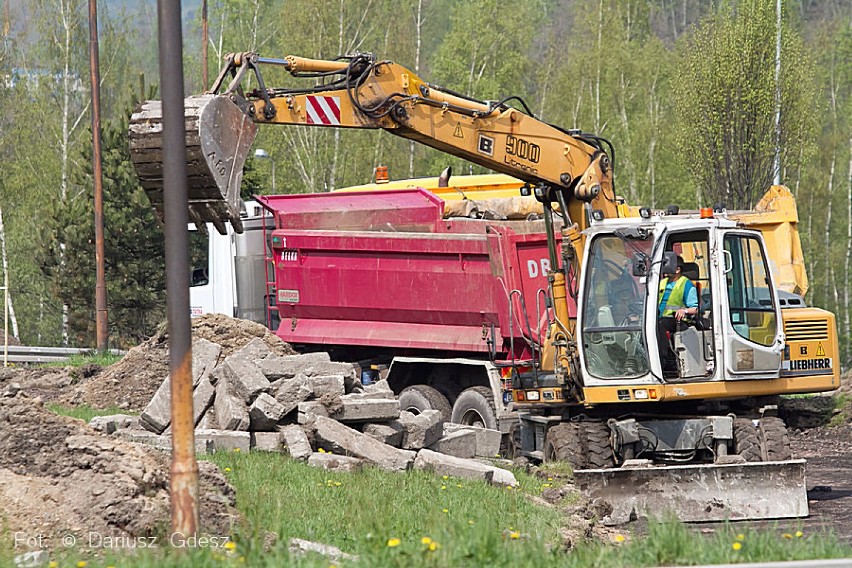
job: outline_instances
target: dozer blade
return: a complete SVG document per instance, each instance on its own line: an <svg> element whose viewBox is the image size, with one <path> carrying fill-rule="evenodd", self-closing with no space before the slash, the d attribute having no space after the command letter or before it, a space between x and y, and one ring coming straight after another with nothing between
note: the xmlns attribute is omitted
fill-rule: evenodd
<svg viewBox="0 0 852 568"><path fill-rule="evenodd" d="M257 125L226 96L214 95L202 95L185 98L185 116L188 198L190 219L202 230L206 222L213 223L221 234L226 234L225 224L230 221L236 232L243 232L240 217L240 189L245 161L257 131ZM129 129L131 155L138 177L160 219L163 220L163 171L162 166L163 148L162 111L161 101L145 101L132 116Z"/></svg>
<svg viewBox="0 0 852 568"><path fill-rule="evenodd" d="M640 517L666 518L667 514L685 522L795 518L808 516L808 505L805 481L805 460L725 464L634 467L575 471L575 482L582 493L589 498L607 501L612 505L612 513L604 524L621 524Z"/></svg>

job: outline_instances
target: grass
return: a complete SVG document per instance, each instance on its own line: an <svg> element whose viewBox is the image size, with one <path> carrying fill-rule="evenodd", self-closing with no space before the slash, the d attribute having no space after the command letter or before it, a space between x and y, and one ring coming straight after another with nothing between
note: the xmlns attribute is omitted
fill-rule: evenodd
<svg viewBox="0 0 852 568"><path fill-rule="evenodd" d="M87 405L71 406L67 406L55 403L51 403L46 406L53 412L62 416L67 416L83 420L88 423L94 416L105 416L117 414L137 414L120 408L116 405L101 409L96 409Z"/></svg>
<svg viewBox="0 0 852 568"><path fill-rule="evenodd" d="M722 524L713 535L698 534L678 522L651 522L645 536L635 538L627 533L614 535L614 544L590 543L568 553L562 551L559 530L563 522L560 511L533 504L525 495L542 493L548 480L519 473L520 490L493 488L482 483L441 477L419 471L391 474L370 468L355 474L329 473L277 455L261 453L217 453L209 458L221 467L237 491L237 506L243 518L230 534L233 549L218 546L179 551L167 545L167 537L160 536L157 550L137 550L98 557L76 550L61 551L56 559L61 566L72 566L84 559L90 567L130 565L139 567L288 566L327 568L332 565L367 567L500 567L616 567L790 560L852 556L852 550L829 534L802 534L795 522L780 523L775 530L754 531ZM292 558L286 546L292 536L331 545L359 556L358 562L333 562L317 555Z"/></svg>
<svg viewBox="0 0 852 568"><path fill-rule="evenodd" d="M829 426L834 427L842 426L850 422L850 418L852 418L852 405L850 405L850 397L845 393L840 393L840 394L833 396L835 414L832 417L829 423Z"/></svg>
<svg viewBox="0 0 852 568"><path fill-rule="evenodd" d="M49 363L45 363L41 366L48 367L81 367L87 365L98 365L102 367L107 367L121 360L123 355L108 353L91 352L86 354L79 354L71 355L67 360Z"/></svg>

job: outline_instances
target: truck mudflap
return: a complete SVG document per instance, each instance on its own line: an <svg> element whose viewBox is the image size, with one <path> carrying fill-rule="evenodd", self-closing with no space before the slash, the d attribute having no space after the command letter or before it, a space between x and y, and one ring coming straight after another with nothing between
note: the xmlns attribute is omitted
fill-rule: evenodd
<svg viewBox="0 0 852 568"><path fill-rule="evenodd" d="M226 96L208 94L189 97L184 101L185 111L187 182L190 220L202 231L206 222L212 223L222 235L226 233L225 225L229 220L237 233L243 232L240 217L240 189L244 165L257 131L257 125ZM160 219L163 220L163 193L164 189L162 163L163 153L162 102L155 100L143 102L132 115L129 128L131 155L138 178Z"/></svg>
<svg viewBox="0 0 852 568"><path fill-rule="evenodd" d="M805 477L805 459L789 461L631 467L608 469L578 470L574 471L576 487L588 498L604 500L612 505L612 513L602 521L610 525L622 524L634 519L644 517L665 518L667 514L685 522L774 519L806 517L809 513Z"/></svg>

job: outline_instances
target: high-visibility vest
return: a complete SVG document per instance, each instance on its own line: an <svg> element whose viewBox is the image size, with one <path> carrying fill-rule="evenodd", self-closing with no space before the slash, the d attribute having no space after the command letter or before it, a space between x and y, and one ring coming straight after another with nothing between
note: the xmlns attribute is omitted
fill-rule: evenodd
<svg viewBox="0 0 852 568"><path fill-rule="evenodd" d="M675 283L667 299L665 308L661 317L668 317L673 315L679 308L686 308L684 300L684 294L686 285L689 280L686 276L681 276ZM658 301L658 307L662 300L664 293L669 282L668 279L663 279L660 283Z"/></svg>

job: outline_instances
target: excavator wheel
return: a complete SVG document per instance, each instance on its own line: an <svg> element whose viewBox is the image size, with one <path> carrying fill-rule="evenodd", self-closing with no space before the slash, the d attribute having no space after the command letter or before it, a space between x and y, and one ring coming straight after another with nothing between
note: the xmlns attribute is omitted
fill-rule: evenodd
<svg viewBox="0 0 852 568"><path fill-rule="evenodd" d="M555 425L548 430L545 438L544 457L544 462L563 461L569 463L573 469L584 469L587 461L583 446L583 423L568 422Z"/></svg>
<svg viewBox="0 0 852 568"><path fill-rule="evenodd" d="M758 427L762 452L763 461L784 461L792 459L792 453L788 433L785 425L782 419L775 417L765 417L760 419Z"/></svg>
<svg viewBox="0 0 852 568"><path fill-rule="evenodd" d="M757 428L751 419L742 418L738 418L734 420L733 430L734 440L734 453L740 455L748 462L758 462L763 461L761 447L761 438Z"/></svg>
<svg viewBox="0 0 852 568"><path fill-rule="evenodd" d="M586 437L586 446L587 466L591 469L602 469L609 468L614 466L614 455L610 440L611 431L608 425L602 422L583 422L584 430Z"/></svg>

